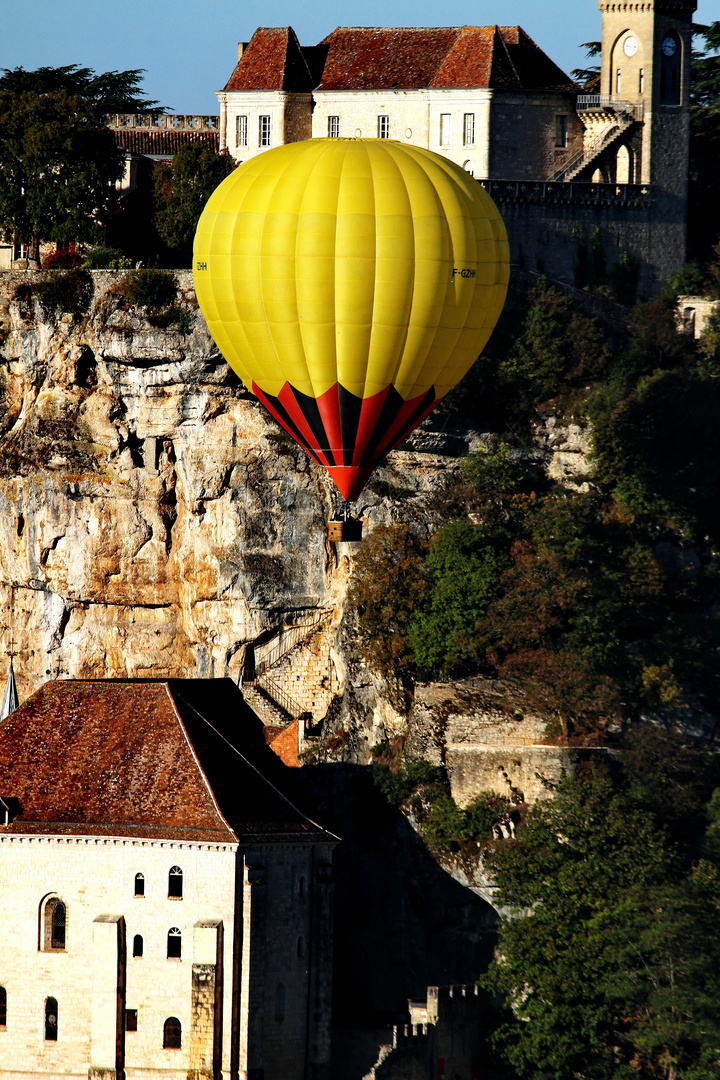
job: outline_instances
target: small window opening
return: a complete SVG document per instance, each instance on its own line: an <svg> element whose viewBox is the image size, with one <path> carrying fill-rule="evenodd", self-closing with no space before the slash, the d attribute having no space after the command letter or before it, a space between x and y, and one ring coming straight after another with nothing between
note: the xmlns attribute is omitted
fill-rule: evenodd
<svg viewBox="0 0 720 1080"><path fill-rule="evenodd" d="M183 870L178 866L172 866L169 872L168 889L168 897L181 899L183 896Z"/></svg>
<svg viewBox="0 0 720 1080"><path fill-rule="evenodd" d="M145 895L145 881L143 873L138 873L135 875L134 888L134 895L141 897Z"/></svg>
<svg viewBox="0 0 720 1080"><path fill-rule="evenodd" d="M178 927L173 927L168 931L167 942L167 958L181 958L182 950L182 938L181 931Z"/></svg>
<svg viewBox="0 0 720 1080"><path fill-rule="evenodd" d="M330 115L328 118L328 137L333 138L339 138L339 115Z"/></svg>
<svg viewBox="0 0 720 1080"><path fill-rule="evenodd" d="M644 93L644 68L639 68L639 93L642 94Z"/></svg>
<svg viewBox="0 0 720 1080"><path fill-rule="evenodd" d="M378 115L378 138L383 139L389 139L390 136L389 131L389 115Z"/></svg>
<svg viewBox="0 0 720 1080"><path fill-rule="evenodd" d="M58 1004L56 998L48 997L45 1003L45 1041L57 1041L58 1025Z"/></svg>
<svg viewBox="0 0 720 1080"><path fill-rule="evenodd" d="M144 944L142 935L138 934L133 936L133 951L132 953L133 957L142 957L143 955Z"/></svg>
<svg viewBox="0 0 720 1080"><path fill-rule="evenodd" d="M137 1032L138 1013L138 1009L125 1009L125 1030L128 1032Z"/></svg>
<svg viewBox="0 0 720 1080"><path fill-rule="evenodd" d="M440 135L439 144L443 147L449 147L451 144L451 113L440 113Z"/></svg>
<svg viewBox="0 0 720 1080"><path fill-rule="evenodd" d="M67 930L67 911L66 906L59 898L55 897L48 900L42 913L42 943L41 948L45 950L64 950L66 946Z"/></svg>
<svg viewBox="0 0 720 1080"><path fill-rule="evenodd" d="M175 1017L168 1017L164 1023L163 1036L163 1047L167 1049L181 1049L182 1039L182 1028L180 1020Z"/></svg>
<svg viewBox="0 0 720 1080"><path fill-rule="evenodd" d="M0 986L0 1029L6 1028L7 1016L7 993L4 987Z"/></svg>
<svg viewBox="0 0 720 1080"><path fill-rule="evenodd" d="M302 958L304 954L304 940L301 935L297 940L297 957Z"/></svg>
<svg viewBox="0 0 720 1080"><path fill-rule="evenodd" d="M472 146L475 142L475 113L465 113L463 121L463 140L465 146Z"/></svg>
<svg viewBox="0 0 720 1080"><path fill-rule="evenodd" d="M301 876L299 880L298 887L298 895L300 899L304 899L306 894L306 880L304 876Z"/></svg>
<svg viewBox="0 0 720 1080"><path fill-rule="evenodd" d="M567 147L567 136L568 128L567 115L556 115L556 131L555 146L558 148L563 148Z"/></svg>
<svg viewBox="0 0 720 1080"><path fill-rule="evenodd" d="M622 76L620 67L618 68L616 74L616 93L619 94L621 93Z"/></svg>

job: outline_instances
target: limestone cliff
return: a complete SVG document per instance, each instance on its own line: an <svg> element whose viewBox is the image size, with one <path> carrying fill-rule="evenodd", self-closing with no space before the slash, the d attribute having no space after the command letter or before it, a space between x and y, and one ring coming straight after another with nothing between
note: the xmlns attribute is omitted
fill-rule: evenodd
<svg viewBox="0 0 720 1080"><path fill-rule="evenodd" d="M92 293L78 313L54 312L41 290L45 275L19 271L0 275L0 647L6 652L13 638L21 700L52 675L87 677L238 676L248 643L266 641L269 630L308 618L312 608L325 611L322 645L332 677L317 697L316 722L334 697L345 693L347 724L361 733L364 746L404 729L405 720L383 698L381 685L354 662L351 688L346 677L349 654L341 626L354 546L329 544L325 521L340 499L326 474L276 425L228 368L209 336L196 302L190 272L178 272L178 325L163 325L127 304L121 288L122 273L92 272ZM433 528L429 497L456 474L458 455L477 445L481 435L456 429L449 433L428 424L389 457L377 475L385 481L383 498L369 490L363 497L369 528L381 521L410 520L418 527ZM575 456L581 482L584 444L578 431L562 437L548 426L537 438L542 467L569 474Z"/></svg>

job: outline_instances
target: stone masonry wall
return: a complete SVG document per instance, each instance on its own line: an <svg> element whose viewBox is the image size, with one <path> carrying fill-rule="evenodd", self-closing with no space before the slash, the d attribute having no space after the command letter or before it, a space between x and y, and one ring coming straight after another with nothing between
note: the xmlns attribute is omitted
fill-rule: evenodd
<svg viewBox="0 0 720 1080"><path fill-rule="evenodd" d="M97 1048L93 1006L104 993L114 1009L118 935L114 924L96 941L99 915L119 917L125 920L127 946L125 1007L138 1010L138 1031L125 1033L125 1070L128 1080L186 1079L191 1063L191 989L194 958L194 925L200 920L221 921L226 929L225 951L231 971L235 847L105 838L0 836L0 888L4 897L4 913L0 925L0 983L7 991L7 1029L0 1032L0 1078L18 1080L29 1073L86 1075L91 1064L115 1067L100 1042ZM66 950L38 951L40 901L50 893L57 894L67 905ZM44 1041L44 1003L48 995L58 999L58 1041ZM183 1049L163 1050L163 1023L171 1015L182 1022ZM230 1066L230 978L225 983L223 1047L224 1071ZM176 863L184 870L183 899L168 899L168 871ZM167 959L167 932L176 925L182 932L182 959ZM134 879L137 872L145 874L145 896L134 896ZM133 937L143 935L143 956L133 957ZM96 979L105 972L113 985L100 985ZM104 1054L102 1061L93 1061L93 1051Z"/></svg>

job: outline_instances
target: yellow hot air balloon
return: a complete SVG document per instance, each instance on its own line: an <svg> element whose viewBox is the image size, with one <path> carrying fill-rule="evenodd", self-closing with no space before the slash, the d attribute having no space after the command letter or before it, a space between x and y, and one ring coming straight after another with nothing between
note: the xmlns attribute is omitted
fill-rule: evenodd
<svg viewBox="0 0 720 1080"><path fill-rule="evenodd" d="M346 500L358 497L375 464L428 414L469 369L485 345L502 310L508 283L508 248L505 228L495 205L479 183L457 165L427 150L382 139L316 139L279 146L246 162L225 179L210 197L196 228L193 262L196 295L212 336L229 364L284 428L328 471Z"/></svg>

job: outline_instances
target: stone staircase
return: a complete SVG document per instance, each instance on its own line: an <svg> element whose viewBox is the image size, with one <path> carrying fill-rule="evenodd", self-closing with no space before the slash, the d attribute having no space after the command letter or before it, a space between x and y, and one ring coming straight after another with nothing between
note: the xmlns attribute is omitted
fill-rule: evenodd
<svg viewBox="0 0 720 1080"><path fill-rule="evenodd" d="M586 140L582 149L569 160L550 178L552 182L569 182L580 179L582 174L591 174L597 166L601 157L614 148L629 129L642 122L642 107L623 102L597 97L597 99L588 96L579 107L583 122L586 126Z"/></svg>
<svg viewBox="0 0 720 1080"><path fill-rule="evenodd" d="M303 716L308 725L315 723L325 715L333 697L340 689L337 660L333 655L333 632L330 627L331 611L322 611L307 622L282 628L257 657L254 671L244 673L242 684L244 697L266 726L285 726Z"/></svg>

